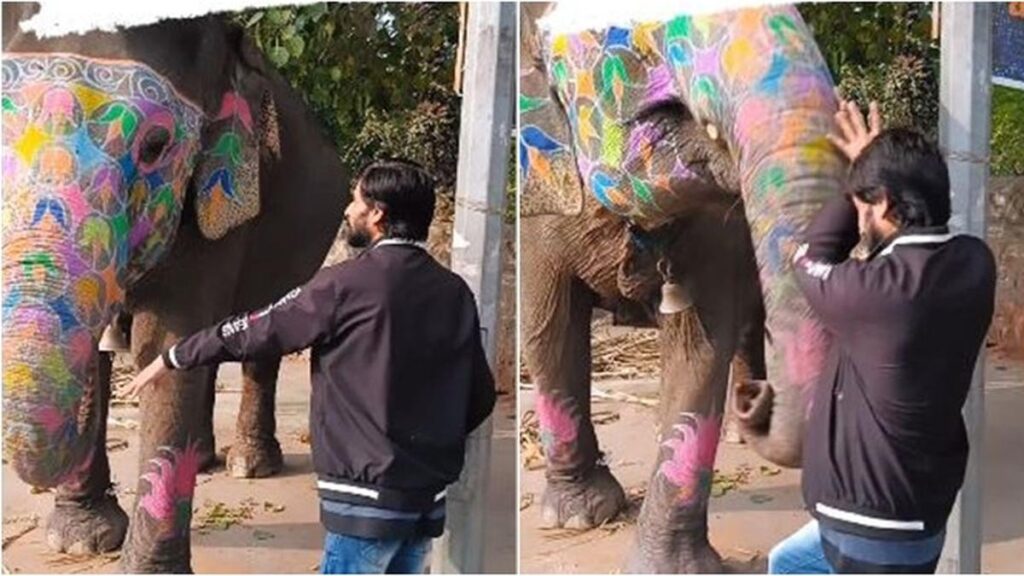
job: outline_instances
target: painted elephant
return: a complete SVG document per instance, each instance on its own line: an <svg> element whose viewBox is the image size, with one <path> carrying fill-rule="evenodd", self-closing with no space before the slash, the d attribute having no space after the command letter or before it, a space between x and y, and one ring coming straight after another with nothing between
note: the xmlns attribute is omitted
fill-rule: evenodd
<svg viewBox="0 0 1024 576"><path fill-rule="evenodd" d="M143 27L42 39L17 27L37 7L5 4L3 79L3 373L5 458L23 480L35 486L59 487L50 536L58 548L107 549L123 537L124 516L111 492L104 438L110 371L109 355L97 353L97 338L114 315L123 310L132 314L132 351L141 367L179 338L232 314L266 304L315 273L336 234L349 198L349 175L301 99L239 28L218 17L166 21ZM131 572L190 571L190 523L196 475L205 451L215 369L176 373L169 382L144 392L140 405L140 476L121 562ZM273 438L276 362L244 363L245 397L236 446L252 458L280 462L280 450Z"/></svg>
<svg viewBox="0 0 1024 576"><path fill-rule="evenodd" d="M831 76L807 27L793 6L779 6L714 14L679 14L669 6L635 17L602 16L594 6L524 7L521 25L520 166L521 170L522 348L528 370L538 388L536 405L547 458L547 484L541 508L546 525L589 528L614 516L625 505L623 490L604 464L590 417L590 318L594 306L612 311L619 323L660 326L662 365L658 455L638 521L637 536L625 569L639 572L719 571L722 563L707 539L707 508L731 365L733 369L733 411L745 440L763 457L785 466L799 466L802 428L811 387L823 368L829 338L797 290L789 264L797 234L827 198L838 193L846 163L826 139L837 106Z"/></svg>

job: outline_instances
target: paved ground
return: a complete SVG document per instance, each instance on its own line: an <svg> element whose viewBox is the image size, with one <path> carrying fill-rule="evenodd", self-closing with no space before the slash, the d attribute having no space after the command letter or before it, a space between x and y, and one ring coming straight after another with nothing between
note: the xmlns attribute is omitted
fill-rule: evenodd
<svg viewBox="0 0 1024 576"><path fill-rule="evenodd" d="M200 475L195 502L197 510L192 530L193 569L197 572L240 573L293 573L314 571L319 564L323 535L318 519L315 487L308 445L300 441L308 420L309 377L306 362L288 358L282 365L282 380L278 388L278 436L285 454L285 470L278 477L256 480L231 479L222 470ZM46 548L42 525L52 505L52 494L34 494L4 465L3 481L3 572L73 572L90 573L118 571L117 557L82 560L52 553ZM486 532L485 566L488 572L511 572L515 570L515 468L514 402L507 396L500 399L495 421ZM134 500L138 445L135 431L130 429L137 417L136 407L116 407L111 414L110 442L117 449L109 455L122 506L128 509ZM235 364L220 369L223 391L218 394L215 422L218 450L230 443L240 396L240 372ZM222 513L250 509L251 517L225 529L195 527L203 517L209 517L219 504ZM41 527L31 528L36 521Z"/></svg>
<svg viewBox="0 0 1024 576"><path fill-rule="evenodd" d="M640 497L652 468L655 451L654 409L635 403L598 401L593 410L602 412L602 420L614 420L597 428L602 447L607 452L613 471L635 502L626 519L594 531L574 534L564 531L543 531L539 527L543 474L542 470L523 471L521 491L521 570L525 573L606 573L619 571L626 551L634 534L634 521ZM988 367L986 398L983 571L989 573L1024 572L1024 417L1024 364L993 360ZM809 518L802 508L798 470L761 469L768 463L742 445L722 445L716 467L726 477L736 477L737 472L749 468L748 480L711 501L710 536L712 543L726 559L728 570L743 572L765 572L766 556L771 546L803 525ZM656 397L657 384L649 380L598 384L599 388L630 393L642 397ZM520 394L520 410L532 409L533 393Z"/></svg>

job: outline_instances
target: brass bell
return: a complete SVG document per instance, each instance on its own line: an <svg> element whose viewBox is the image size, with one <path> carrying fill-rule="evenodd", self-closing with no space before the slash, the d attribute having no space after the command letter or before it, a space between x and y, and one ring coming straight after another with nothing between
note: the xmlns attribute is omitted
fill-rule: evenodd
<svg viewBox="0 0 1024 576"><path fill-rule="evenodd" d="M130 349L123 330L118 326L115 318L107 325L102 334L98 347L100 352L126 352Z"/></svg>
<svg viewBox="0 0 1024 576"><path fill-rule="evenodd" d="M663 283L661 291L662 295L661 301L659 305L659 312L663 314L674 314L684 312L693 306L693 301L687 289L682 285L671 280Z"/></svg>
<svg viewBox="0 0 1024 576"><path fill-rule="evenodd" d="M661 273L663 277L663 284L661 290L661 299L658 310L662 314L674 314L683 312L693 307L693 299L686 286L675 281L671 271L671 265L668 260L663 258L658 264L658 269Z"/></svg>

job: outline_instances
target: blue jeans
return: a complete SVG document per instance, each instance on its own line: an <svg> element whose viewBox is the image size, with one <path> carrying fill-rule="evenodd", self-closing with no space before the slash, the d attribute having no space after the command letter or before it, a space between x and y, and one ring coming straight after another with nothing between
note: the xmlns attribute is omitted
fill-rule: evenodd
<svg viewBox="0 0 1024 576"><path fill-rule="evenodd" d="M418 574L425 573L432 540L428 537L418 537L403 539L379 539L365 538L336 534L328 531L325 538L324 553L320 568L321 574L385 574Z"/></svg>
<svg viewBox="0 0 1024 576"><path fill-rule="evenodd" d="M770 552L768 570L770 574L843 573L856 572L880 573L899 572L932 573L942 549L945 537L944 532L919 539L901 541L872 539L831 530L822 531L815 519L774 547ZM833 561L840 563L834 567L827 558L823 538L833 550Z"/></svg>
<svg viewBox="0 0 1024 576"><path fill-rule="evenodd" d="M815 520L808 523L795 533L773 547L769 554L768 563L768 574L830 574L835 573L826 558L821 539L818 522Z"/></svg>

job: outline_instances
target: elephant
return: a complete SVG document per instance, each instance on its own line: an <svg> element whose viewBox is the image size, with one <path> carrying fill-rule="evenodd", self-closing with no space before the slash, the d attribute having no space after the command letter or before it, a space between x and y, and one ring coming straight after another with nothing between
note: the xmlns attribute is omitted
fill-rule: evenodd
<svg viewBox="0 0 1024 576"><path fill-rule="evenodd" d="M125 539L121 566L129 572L187 572L191 570L190 525L197 472L208 453L215 367L175 373L140 397L140 459L135 503L128 518L112 495L105 443L111 356L97 351L98 337L117 314L131 314L131 350L140 369L180 338L232 315L270 303L315 274L336 235L350 196L350 174L314 116L241 28L218 15L44 39L17 26L39 8L30 4L5 4L3 78L3 378L5 458L23 481L38 487L58 487L48 537L52 546L76 551L110 549ZM243 363L244 393L234 449L255 468L280 466L281 454L274 436L274 399L279 360Z"/></svg>
<svg viewBox="0 0 1024 576"><path fill-rule="evenodd" d="M520 85L521 347L527 369L537 388L536 409L547 462L541 521L547 526L587 529L609 520L625 506L625 493L604 462L590 418L590 320L594 307L611 311L618 324L660 327L661 373L657 455L624 569L636 572L720 572L721 558L708 541L708 501L727 394L731 392L730 410L745 441L761 456L780 465L798 468L809 393L824 367L831 340L796 287L790 262L802 229L828 198L840 193L847 162L827 139L837 107L833 80L806 24L793 6L775 6L716 13L687 14L667 4L632 18L621 5L604 14L596 7L526 5L522 11Z"/></svg>

